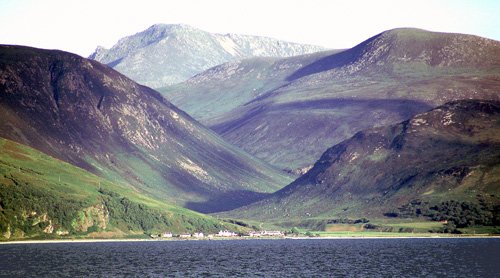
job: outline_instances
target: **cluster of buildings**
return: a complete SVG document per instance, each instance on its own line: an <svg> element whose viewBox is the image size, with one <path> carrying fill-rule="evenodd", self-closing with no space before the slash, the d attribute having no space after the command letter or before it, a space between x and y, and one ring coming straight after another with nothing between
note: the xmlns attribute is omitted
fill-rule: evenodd
<svg viewBox="0 0 500 278"><path fill-rule="evenodd" d="M280 231L267 231L263 230L265 231L255 232L250 232L249 235L251 237L271 236L284 236L284 234Z"/></svg>
<svg viewBox="0 0 500 278"><path fill-rule="evenodd" d="M192 233L194 234L186 233L182 233L178 235L177 236L177 237L182 238L192 238L190 237L197 238L203 238L205 237L204 233L200 232L196 233ZM151 235L152 238L157 238L155 237L162 238L173 238L174 236L173 234L169 232L166 232L161 234L155 235ZM215 236L212 234L205 236L208 238L212 238Z"/></svg>
<svg viewBox="0 0 500 278"><path fill-rule="evenodd" d="M229 230L221 230L216 234L209 234L205 236L204 233L200 232L194 233L193 234L187 233L182 233L176 236L176 237L181 238L195 238L199 239L202 238L206 238L210 239L216 237L235 237L239 235ZM284 236L283 232L277 231L261 231L259 232L251 232L247 235L251 237L272 236ZM149 235L153 238L173 238L174 236L171 232L166 232L161 234L155 235Z"/></svg>

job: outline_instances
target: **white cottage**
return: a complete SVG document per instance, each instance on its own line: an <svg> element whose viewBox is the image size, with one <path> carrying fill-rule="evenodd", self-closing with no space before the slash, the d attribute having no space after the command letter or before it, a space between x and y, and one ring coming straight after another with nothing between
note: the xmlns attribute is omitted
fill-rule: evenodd
<svg viewBox="0 0 500 278"><path fill-rule="evenodd" d="M198 238L204 238L204 234L201 232L197 233L195 233L194 232L193 237Z"/></svg>
<svg viewBox="0 0 500 278"><path fill-rule="evenodd" d="M163 233L159 236L166 238L172 238L173 236L173 234L169 232L165 232Z"/></svg>
<svg viewBox="0 0 500 278"><path fill-rule="evenodd" d="M220 230L218 234L215 236L224 237L232 237L237 235L237 234L233 232L228 230L223 230L225 231Z"/></svg>

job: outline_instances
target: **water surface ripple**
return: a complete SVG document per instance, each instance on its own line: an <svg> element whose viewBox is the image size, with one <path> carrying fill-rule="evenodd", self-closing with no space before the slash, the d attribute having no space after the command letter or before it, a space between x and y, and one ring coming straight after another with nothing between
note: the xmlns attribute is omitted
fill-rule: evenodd
<svg viewBox="0 0 500 278"><path fill-rule="evenodd" d="M7 277L500 277L500 239L472 239L318 239L296 240L287 239L271 240L154 241L17 244L0 244L0 277Z"/></svg>

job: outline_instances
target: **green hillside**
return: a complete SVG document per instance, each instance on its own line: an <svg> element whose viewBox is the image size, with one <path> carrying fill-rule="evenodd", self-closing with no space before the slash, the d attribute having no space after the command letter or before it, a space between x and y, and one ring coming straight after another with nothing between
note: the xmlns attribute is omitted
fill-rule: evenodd
<svg viewBox="0 0 500 278"><path fill-rule="evenodd" d="M201 231L208 233L213 233L221 229L238 229L233 225L223 223L209 216L194 212L140 193L92 174L86 171L46 155L33 149L6 139L0 138L0 240L30 238L91 237L124 237L149 233L158 233L168 231L175 233Z"/></svg>
<svg viewBox="0 0 500 278"><path fill-rule="evenodd" d="M338 223L364 225L364 219L383 223L409 221L446 221L454 226L449 229L487 226L492 227L500 225L500 101L467 100L448 103L428 112L420 114L398 124L365 130L346 140L328 149L308 172L286 187L258 202L223 214L228 217L266 222L291 223L312 221L311 227Z"/></svg>
<svg viewBox="0 0 500 278"><path fill-rule="evenodd" d="M477 99L498 100L500 89L500 42L470 35L438 33L415 29L396 29L381 33L346 51L329 51L294 57L277 59L249 59L222 65L206 71L183 83L159 90L173 103L221 135L225 140L282 169L295 169L311 166L327 148L349 138L358 132L369 128L397 123L450 101L464 99Z"/></svg>

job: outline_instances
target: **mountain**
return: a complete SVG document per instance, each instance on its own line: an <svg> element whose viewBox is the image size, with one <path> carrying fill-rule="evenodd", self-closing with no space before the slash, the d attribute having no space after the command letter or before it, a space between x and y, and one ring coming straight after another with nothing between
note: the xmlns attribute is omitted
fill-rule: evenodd
<svg viewBox="0 0 500 278"><path fill-rule="evenodd" d="M109 50L99 46L89 58L104 63L141 84L156 88L181 82L211 67L230 61L257 56L274 57L286 57L326 50L324 48L316 46L291 43L270 38L232 34L222 35L209 33L183 24L176 25L156 24L146 30L131 36L123 38Z"/></svg>
<svg viewBox="0 0 500 278"><path fill-rule="evenodd" d="M308 169L327 148L349 138L357 132L368 128L396 123L450 101L462 99L500 100L500 42L470 35L438 33L415 29L396 29L381 33L346 51L328 51L287 58L256 58L227 63L210 69L180 84L158 89L161 93L196 119L214 130L228 141L250 153L282 169Z"/></svg>
<svg viewBox="0 0 500 278"><path fill-rule="evenodd" d="M167 101L156 91L138 84L105 65L69 53L14 46L0 46L0 137L26 145L58 159L79 167L113 182L132 188L138 192L172 202L197 211L210 212L233 208L252 201L262 193L274 191L289 183L291 179L280 171L227 143L216 134Z"/></svg>
<svg viewBox="0 0 500 278"><path fill-rule="evenodd" d="M178 234L182 232L199 232L214 233L221 229L239 229L235 225L224 223L217 219L176 206L154 197L140 194L131 188L116 184L79 168L51 157L26 146L0 138L0 240L6 240L34 238L84 237L121 237L133 235L138 236L151 233L157 234L169 231Z"/></svg>
<svg viewBox="0 0 500 278"><path fill-rule="evenodd" d="M486 210L483 217L500 223L500 101L463 100L451 102L425 113L419 114L398 124L368 129L357 133L351 138L328 149L307 173L289 185L258 202L224 214L226 216L260 220L279 219L323 218L332 219L362 217L370 219L394 216L404 213L406 217L416 217L424 215L435 216L445 205L464 218L477 214L479 210ZM443 214L439 217L451 216ZM475 219L471 221L487 221Z"/></svg>

